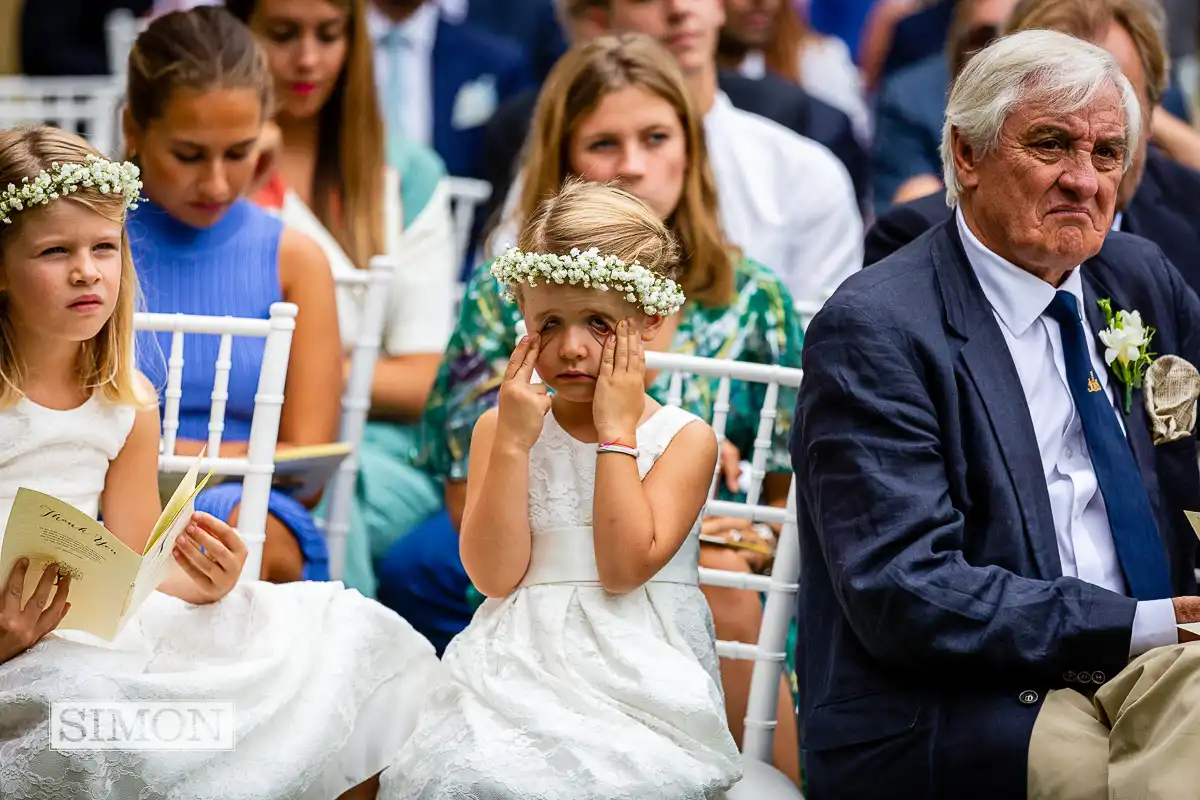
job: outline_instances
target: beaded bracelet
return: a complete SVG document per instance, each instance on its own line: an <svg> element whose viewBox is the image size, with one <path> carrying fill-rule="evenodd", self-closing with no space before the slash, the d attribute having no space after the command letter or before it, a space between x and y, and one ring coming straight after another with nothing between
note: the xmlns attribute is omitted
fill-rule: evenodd
<svg viewBox="0 0 1200 800"><path fill-rule="evenodd" d="M614 441L598 444L597 449L597 453L612 452L631 456L635 459L639 457L639 452L637 448L624 444L617 440Z"/></svg>

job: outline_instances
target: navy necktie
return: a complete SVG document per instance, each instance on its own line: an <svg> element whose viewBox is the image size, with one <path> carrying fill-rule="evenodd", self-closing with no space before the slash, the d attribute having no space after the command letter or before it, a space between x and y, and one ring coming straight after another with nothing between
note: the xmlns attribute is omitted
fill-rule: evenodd
<svg viewBox="0 0 1200 800"><path fill-rule="evenodd" d="M1132 597L1141 600L1168 598L1172 595L1166 555L1158 533L1149 498L1130 447L1121 429L1114 406L1100 384L1093 367L1076 297L1067 291L1058 291L1046 313L1059 323L1069 388L1081 421L1087 446L1105 505L1116 552Z"/></svg>

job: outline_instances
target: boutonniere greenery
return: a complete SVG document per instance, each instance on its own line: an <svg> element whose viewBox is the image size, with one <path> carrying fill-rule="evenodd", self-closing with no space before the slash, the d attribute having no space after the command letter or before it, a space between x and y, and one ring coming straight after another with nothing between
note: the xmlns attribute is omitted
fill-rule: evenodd
<svg viewBox="0 0 1200 800"><path fill-rule="evenodd" d="M1145 326L1139 312L1120 310L1114 314L1108 298L1097 301L1106 318L1107 328L1098 335L1105 348L1104 358L1116 378L1123 386L1123 405L1126 416L1131 412L1133 390L1142 387L1144 373L1151 363L1154 355L1148 348L1155 332L1154 328Z"/></svg>

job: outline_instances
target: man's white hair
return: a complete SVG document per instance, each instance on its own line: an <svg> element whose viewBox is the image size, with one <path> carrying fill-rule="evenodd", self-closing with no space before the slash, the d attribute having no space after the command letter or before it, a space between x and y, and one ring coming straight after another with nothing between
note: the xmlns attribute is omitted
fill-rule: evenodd
<svg viewBox="0 0 1200 800"><path fill-rule="evenodd" d="M956 131L970 146L977 159L990 154L997 146L1004 124L1017 107L1029 103L1046 104L1063 114L1075 113L1089 105L1107 88L1115 87L1121 95L1124 114L1126 147L1124 169L1129 168L1141 134L1142 123L1140 105L1134 90L1113 57L1100 47L1060 32L1045 30L1025 30L999 39L972 57L955 82L948 101L942 135L941 154L947 204L957 206L962 190L954 164L952 131Z"/></svg>

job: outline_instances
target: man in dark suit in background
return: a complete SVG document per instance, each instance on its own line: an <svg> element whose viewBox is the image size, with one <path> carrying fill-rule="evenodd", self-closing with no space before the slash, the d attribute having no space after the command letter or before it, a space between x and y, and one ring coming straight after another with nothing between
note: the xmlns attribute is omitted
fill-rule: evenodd
<svg viewBox="0 0 1200 800"><path fill-rule="evenodd" d="M554 0L458 0L466 5L465 23L486 30L520 44L525 50L532 70L535 83L540 84L555 62L566 49L566 38L557 18Z"/></svg>
<svg viewBox="0 0 1200 800"><path fill-rule="evenodd" d="M1054 31L1035 30L1003 37L971 60L951 90L943 171L956 215L892 256L844 281L805 331L805 377L798 399L792 443L801 545L797 660L806 793L810 800L904 800L933 797L1007 800L1109 796L1109 752L1125 756L1116 797L1152 796L1128 787L1149 782L1165 758L1138 760L1165 744L1151 721L1159 709L1193 709L1195 680L1155 681L1181 649L1177 624L1200 620L1194 565L1197 542L1183 512L1200 504L1193 423L1167 437L1139 387L1107 364L1101 299L1115 311L1140 312L1140 322L1128 321L1129 347L1144 345L1142 324L1156 327L1152 351L1181 358L1180 369L1200 362L1200 301L1153 243L1110 230L1120 180L1131 165L1143 117L1134 92L1112 55L1093 45ZM1162 390L1161 360L1146 374L1147 385ZM1194 737L1197 720L1189 714L1186 725L1165 727ZM1150 701L1128 703L1138 678ZM1111 727L1126 712L1135 718L1127 729ZM1181 399L1195 409L1196 391Z"/></svg>
<svg viewBox="0 0 1200 800"><path fill-rule="evenodd" d="M1147 6L1137 0L1025 0L1017 6L1007 26L1010 31L1037 28L1055 29L1091 40L1113 53L1137 93L1147 115L1143 131L1149 131L1149 113L1160 103L1169 80L1165 45L1158 33L1159 23ZM1142 135L1132 169L1124 176L1117 199L1116 229L1145 237L1159 246L1192 287L1200 293L1200 175L1147 147L1148 134ZM881 215L868 232L865 244L865 265L870 265L884 258L952 215L941 192L893 207Z"/></svg>
<svg viewBox="0 0 1200 800"><path fill-rule="evenodd" d="M375 46L376 72L384 118L390 131L437 150L451 175L480 178L483 165L480 160L484 127L501 103L533 85L531 70L520 44L464 23L452 23L442 17L434 0L373 0L368 20Z"/></svg>
<svg viewBox="0 0 1200 800"><path fill-rule="evenodd" d="M950 29L955 10L955 0L936 0L925 7L899 20L893 32L891 45L885 59L881 77L886 77L906 67L917 63L930 56L942 54Z"/></svg>
<svg viewBox="0 0 1200 800"><path fill-rule="evenodd" d="M719 71L718 76L719 89L726 93L735 107L767 118L825 146L842 162L850 176L862 206L869 190L869 158L855 136L849 117L842 112L809 95L799 87L773 76L752 80L727 71ZM492 184L494 190L484 213L491 220L503 203L519 165L520 156L537 101L537 90L530 90L504 103L488 125L484 135L483 152L484 178ZM607 0L556 0L563 26L571 40L580 41L605 32Z"/></svg>

